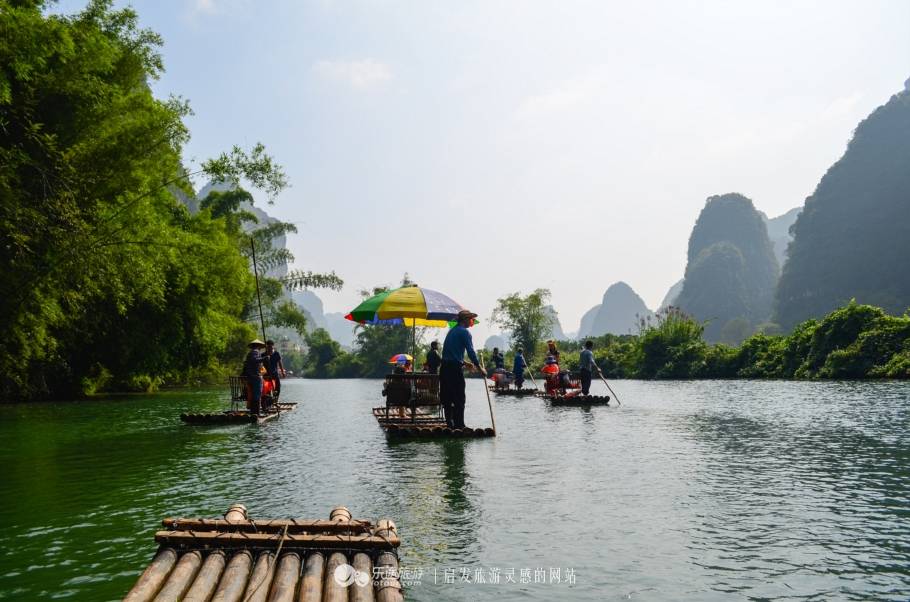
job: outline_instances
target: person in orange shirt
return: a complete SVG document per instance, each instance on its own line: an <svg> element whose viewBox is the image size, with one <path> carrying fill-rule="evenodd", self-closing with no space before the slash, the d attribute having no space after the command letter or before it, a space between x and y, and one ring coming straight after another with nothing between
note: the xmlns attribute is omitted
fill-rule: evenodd
<svg viewBox="0 0 910 602"><path fill-rule="evenodd" d="M548 394L555 395L559 387L559 375L560 369L556 359L552 355L548 355L543 366L541 367L540 371L545 377L545 389Z"/></svg>

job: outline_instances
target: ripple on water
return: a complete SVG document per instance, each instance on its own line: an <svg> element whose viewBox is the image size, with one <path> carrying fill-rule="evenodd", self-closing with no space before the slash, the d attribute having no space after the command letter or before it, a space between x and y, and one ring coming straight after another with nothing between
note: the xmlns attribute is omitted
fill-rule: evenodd
<svg viewBox="0 0 910 602"><path fill-rule="evenodd" d="M514 599L529 600L748 600L908 599L910 591L910 385L899 383L797 383L756 381L613 383L626 404L621 407L554 407L536 398L496 399L497 439L438 442L387 442L368 411L378 400L379 381L286 381L285 397L302 401L299 409L261 427L189 428L176 422L179 411L215 409L225 403L223 391L180 392L71 404L0 407L0 460L7 469L0 490L0 522L0 599L49 598L116 599L128 589L153 552L152 534L163 516L218 515L234 501L243 501L256 516L324 517L334 505L347 504L357 517L394 517L403 537L402 566L424 569L422 584L409 589L410 600ZM515 583L442 585L445 570L515 571ZM469 382L468 422L485 427L490 419L479 382ZM536 569L544 570L546 583L535 582ZM529 583L521 583L522 568L529 571ZM560 569L557 583L549 570Z"/></svg>

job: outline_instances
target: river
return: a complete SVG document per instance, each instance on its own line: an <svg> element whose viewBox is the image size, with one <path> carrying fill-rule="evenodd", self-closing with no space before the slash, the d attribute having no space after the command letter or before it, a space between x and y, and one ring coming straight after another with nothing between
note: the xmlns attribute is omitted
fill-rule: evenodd
<svg viewBox="0 0 910 602"><path fill-rule="evenodd" d="M164 516L218 516L234 501L246 503L253 517L327 518L330 508L343 503L359 518L392 517L399 527L407 600L908 600L910 592L910 384L749 381L615 382L623 407L553 407L538 398L495 398L497 439L388 443L369 411L379 403L379 380L286 380L283 399L301 402L299 409L263 426L189 427L178 421L179 411L221 409L228 394L219 388L77 402L0 406L0 599L113 600L123 596L154 553L153 533ZM488 427L489 414L480 381L468 381L468 424Z"/></svg>

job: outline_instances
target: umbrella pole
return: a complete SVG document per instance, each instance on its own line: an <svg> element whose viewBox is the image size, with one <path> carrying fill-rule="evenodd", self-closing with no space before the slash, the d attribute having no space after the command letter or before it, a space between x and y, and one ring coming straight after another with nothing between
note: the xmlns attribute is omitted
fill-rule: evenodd
<svg viewBox="0 0 910 602"><path fill-rule="evenodd" d="M493 411L489 388L487 383L486 372L483 360L483 351L482 349L478 355L480 362L481 374L483 381L483 387L486 393L491 418L491 422L494 434L496 430L495 423L495 419Z"/></svg>

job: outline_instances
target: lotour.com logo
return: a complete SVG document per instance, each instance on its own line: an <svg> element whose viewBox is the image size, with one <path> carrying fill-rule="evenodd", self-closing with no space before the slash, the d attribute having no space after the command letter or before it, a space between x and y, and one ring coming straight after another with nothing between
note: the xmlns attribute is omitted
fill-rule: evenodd
<svg viewBox="0 0 910 602"><path fill-rule="evenodd" d="M357 570L352 566L348 564L340 564L334 571L334 578L337 583L344 587L348 587L356 583L360 587L366 586L371 580L371 576L367 573Z"/></svg>

